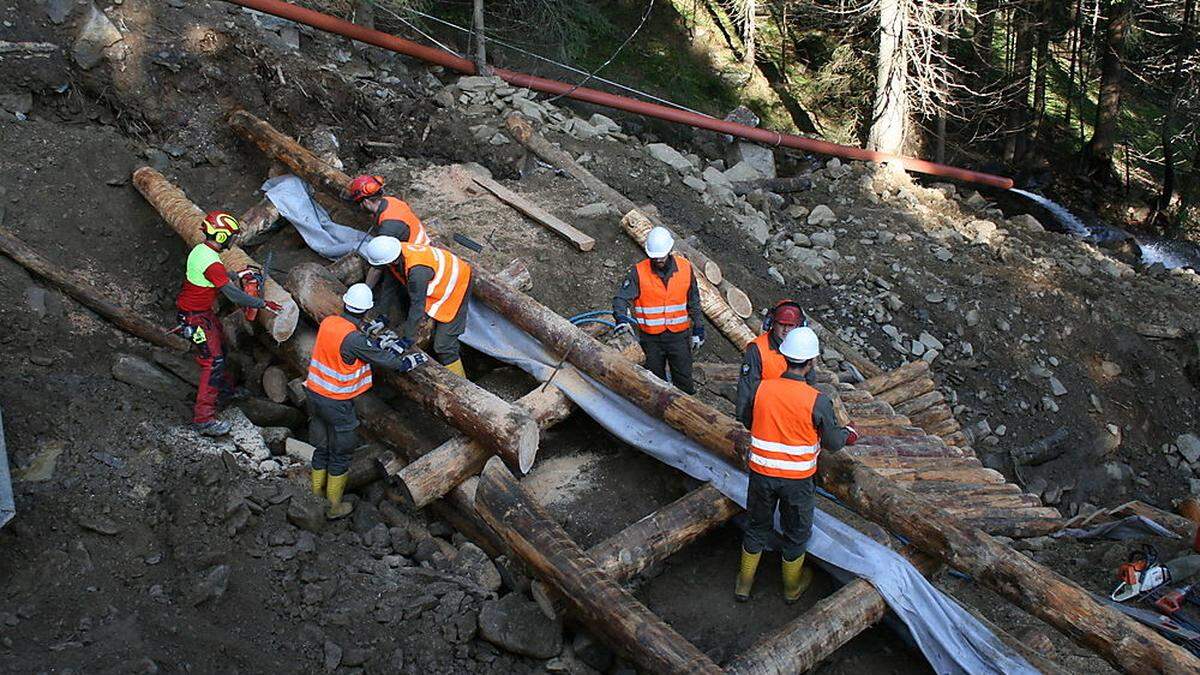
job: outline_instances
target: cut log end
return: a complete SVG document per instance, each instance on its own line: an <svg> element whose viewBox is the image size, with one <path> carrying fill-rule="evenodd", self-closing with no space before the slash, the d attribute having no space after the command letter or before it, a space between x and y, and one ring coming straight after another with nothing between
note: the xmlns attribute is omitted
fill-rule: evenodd
<svg viewBox="0 0 1200 675"><path fill-rule="evenodd" d="M518 444L517 448L518 466L522 475L527 474L534 464L538 451L540 436L540 431L532 419L525 417L526 424L522 424L516 439Z"/></svg>
<svg viewBox="0 0 1200 675"><path fill-rule="evenodd" d="M277 343L281 343L289 339L293 334L299 321L300 313L299 306L293 301L288 301L282 308L279 313L274 316L274 320L271 324L270 332L271 336Z"/></svg>
<svg viewBox="0 0 1200 675"><path fill-rule="evenodd" d="M747 294L735 287L729 287L726 291L725 298L729 305L740 318L746 319L752 316L753 310L753 305Z"/></svg>

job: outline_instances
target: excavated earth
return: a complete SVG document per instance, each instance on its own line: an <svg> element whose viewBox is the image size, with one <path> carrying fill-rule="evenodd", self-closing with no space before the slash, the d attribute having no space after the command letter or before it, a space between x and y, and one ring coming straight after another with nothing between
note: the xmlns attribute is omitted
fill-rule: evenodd
<svg viewBox="0 0 1200 675"><path fill-rule="evenodd" d="M577 624L547 621L527 599L529 578L516 562L490 558L433 514L398 509L378 483L357 493L355 517L325 526L304 493L302 463L280 452L282 435L305 436L296 410L262 403L261 375L273 357L253 336L241 332L230 362L256 399L226 413L240 431L232 440L205 440L189 431L188 361L150 349L0 256L0 401L19 514L0 534L0 672L632 672ZM593 194L495 136L507 104L477 96L448 73L259 16L224 3L125 1L102 11L76 0L18 0L0 8L0 40L55 44L46 56L0 55L0 222L37 250L166 328L187 250L129 183L131 170L146 163L160 169L202 207L241 212L261 199L257 189L273 167L224 125L225 113L242 106L346 167L381 172L437 231L467 235L484 246L471 260L496 268L519 256L532 271L532 294L564 316L607 307L621 275L640 253ZM1070 516L1137 498L1170 510L1175 500L1198 491L1185 434L1198 432L1197 275L1141 269L1126 253L1100 250L1044 229L1003 200L1007 214L967 186L924 186L870 167L778 156L781 173L809 172L814 188L783 197L755 194L746 206L698 177L725 153L721 138L606 112L621 128L606 134L547 132L602 179L711 251L758 308L789 295L887 370L939 346L931 369L984 460ZM693 481L623 445L580 414L544 434L537 466L524 483L583 547L591 546L696 486ZM781 602L777 565L765 564L753 604L736 605L730 595L739 531L729 524L673 557L635 583L638 597L719 663L727 660L835 588L824 574L799 608ZM1042 644L1071 671L1103 672L1105 663L968 580L942 573L939 586L1031 644ZM1038 539L1013 545L1094 591L1106 592L1131 543ZM596 250L582 254L490 197L470 193L447 167L471 162L596 238ZM925 661L893 631L876 626L820 666L824 672L925 672ZM513 400L534 386L526 376L477 354L467 354L472 378ZM316 257L288 227L251 252L281 271ZM1007 452L1044 438L1061 426L1070 434L1056 460L1014 469ZM690 168L667 166L644 147L663 141L694 157ZM702 360L736 362L738 352L711 327ZM542 107L544 113L587 120L597 109ZM451 435L447 428L421 421L430 447ZM1150 339L1143 323L1179 329L1180 338ZM731 411L726 391L705 391L708 401ZM1180 543L1153 541L1168 558ZM828 353L826 366L846 370L837 354ZM90 22L93 46L76 41Z"/></svg>

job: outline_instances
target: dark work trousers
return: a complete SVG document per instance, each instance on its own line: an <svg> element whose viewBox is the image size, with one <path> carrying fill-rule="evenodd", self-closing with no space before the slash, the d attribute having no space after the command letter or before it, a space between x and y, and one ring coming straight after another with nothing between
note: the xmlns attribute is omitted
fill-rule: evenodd
<svg viewBox="0 0 1200 675"><path fill-rule="evenodd" d="M468 288L458 312L451 320L445 323L435 322L432 333L431 342L431 351L438 362L445 365L458 361L461 357L460 337L466 331L471 295L471 289L474 279L469 280Z"/></svg>
<svg viewBox="0 0 1200 675"><path fill-rule="evenodd" d="M814 483L812 478L800 479L788 479L766 476L751 470L747 498L747 509L748 520L743 540L743 548L750 553L759 553L767 546L774 528L774 515L778 506L782 547L783 560L795 560L806 551L806 545L811 533L814 504Z"/></svg>
<svg viewBox="0 0 1200 675"><path fill-rule="evenodd" d="M388 269L385 269L378 284L375 297L376 301L375 306L377 311L381 312L388 316L392 327L402 325L409 308L409 300L406 286Z"/></svg>
<svg viewBox="0 0 1200 675"><path fill-rule="evenodd" d="M317 470L326 469L331 476L338 476L344 474L349 470L353 451L357 444L356 430L359 424L353 399L345 400L331 399L307 390L307 405L309 416L309 443L315 447L312 460L312 469Z"/></svg>
<svg viewBox="0 0 1200 675"><path fill-rule="evenodd" d="M645 354L644 367L661 379L666 380L667 367L669 366L672 384L687 394L695 394L695 388L693 378L693 357L691 349L691 331L676 332L665 331L659 334L640 333L639 341Z"/></svg>
<svg viewBox="0 0 1200 675"><path fill-rule="evenodd" d="M179 312L178 317L180 322L192 328L192 349L196 362L200 369L198 386L193 411L193 422L204 423L214 419L221 400L228 398L233 392L233 386L225 367L225 359L223 349L223 336L221 322L212 310L197 312Z"/></svg>

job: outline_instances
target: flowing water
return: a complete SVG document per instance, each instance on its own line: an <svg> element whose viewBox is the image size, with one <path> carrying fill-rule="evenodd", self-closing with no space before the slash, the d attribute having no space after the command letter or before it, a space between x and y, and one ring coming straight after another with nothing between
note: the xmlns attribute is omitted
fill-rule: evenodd
<svg viewBox="0 0 1200 675"><path fill-rule="evenodd" d="M1100 244L1132 239L1137 243L1141 252L1142 263L1148 266L1158 262L1168 269L1182 267L1190 267L1200 271L1200 246L1186 241L1168 239L1144 235L1137 238L1121 229L1104 224L1096 225L1088 225L1063 206L1041 195L1012 187L1010 191L1021 195L1040 205L1052 214L1069 234L1093 243Z"/></svg>

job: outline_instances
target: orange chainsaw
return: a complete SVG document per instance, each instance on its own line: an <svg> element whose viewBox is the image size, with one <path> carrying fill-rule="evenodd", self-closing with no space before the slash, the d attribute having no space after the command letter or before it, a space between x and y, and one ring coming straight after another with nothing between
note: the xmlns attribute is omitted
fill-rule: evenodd
<svg viewBox="0 0 1200 675"><path fill-rule="evenodd" d="M249 295L256 298L262 298L265 285L265 276L262 269L254 266L250 266L238 273L239 282L243 291ZM243 311L245 319L251 322L255 320L258 312L258 308L248 307L244 307ZM269 265L270 254L268 260L267 265Z"/></svg>

